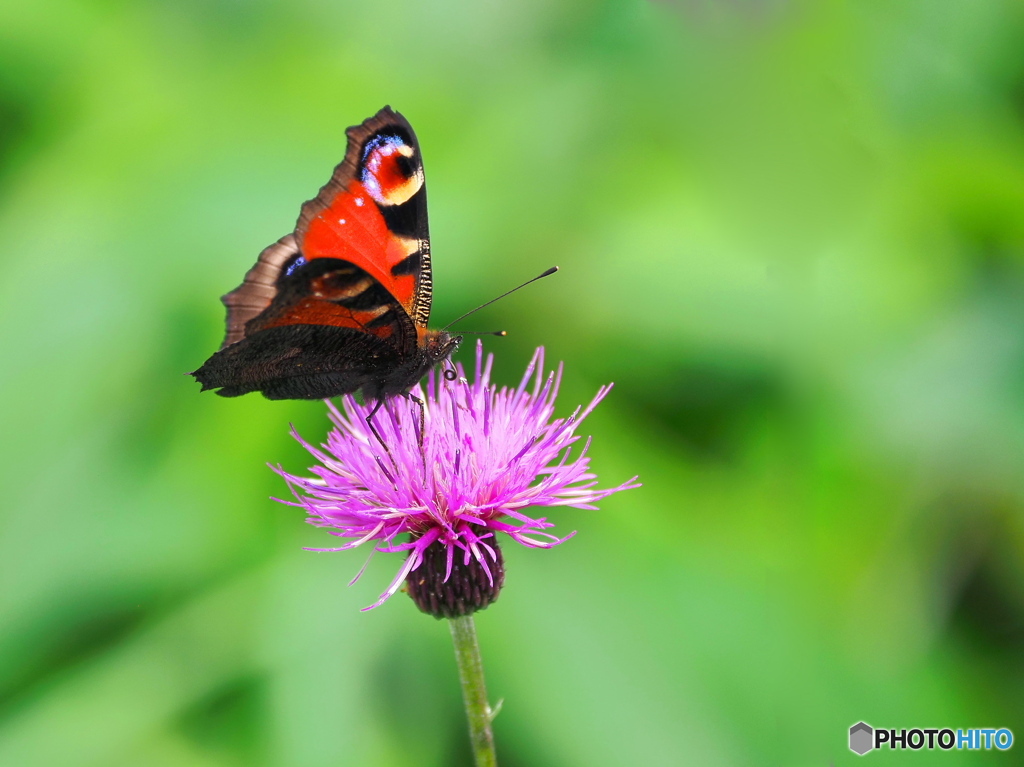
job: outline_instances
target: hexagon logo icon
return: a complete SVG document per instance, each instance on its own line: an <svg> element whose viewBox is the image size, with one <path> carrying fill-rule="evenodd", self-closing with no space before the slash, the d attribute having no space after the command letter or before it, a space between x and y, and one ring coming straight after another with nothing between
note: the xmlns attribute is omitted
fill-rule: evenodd
<svg viewBox="0 0 1024 767"><path fill-rule="evenodd" d="M850 727L849 734L849 746L850 750L859 755L864 755L873 749L873 727L862 721Z"/></svg>

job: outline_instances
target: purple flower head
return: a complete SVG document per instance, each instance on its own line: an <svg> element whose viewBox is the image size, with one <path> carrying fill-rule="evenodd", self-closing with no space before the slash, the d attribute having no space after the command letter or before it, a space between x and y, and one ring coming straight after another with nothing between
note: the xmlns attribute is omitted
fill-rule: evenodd
<svg viewBox="0 0 1024 767"><path fill-rule="evenodd" d="M469 610L478 609L496 598L503 572L495 535L499 532L528 547L549 548L571 538L574 532L561 538L546 531L554 524L525 511L531 507L569 506L595 510L594 503L613 493L639 486L635 478L614 488L599 489L586 454L590 440L571 458L576 428L612 388L602 387L587 408L578 408L568 418L552 419L562 368L544 375L542 347L537 350L517 388L498 388L490 382L493 354L484 358L482 344L477 343L474 381L466 382L461 364L456 367L460 378L450 381L429 374L425 396L418 386L411 394L423 401L390 397L372 419L383 443L370 431L365 420L372 406L358 404L352 396L343 396L341 410L328 401L333 428L321 450L292 433L321 464L310 468L315 477L299 477L276 469L291 486L297 502L309 515L307 521L349 541L340 547L311 550L340 552L374 540L380 552L410 552L394 580L370 610L392 596L426 561L438 571L438 584L452 580L471 569L495 594ZM404 532L412 535L408 543L395 540Z"/></svg>

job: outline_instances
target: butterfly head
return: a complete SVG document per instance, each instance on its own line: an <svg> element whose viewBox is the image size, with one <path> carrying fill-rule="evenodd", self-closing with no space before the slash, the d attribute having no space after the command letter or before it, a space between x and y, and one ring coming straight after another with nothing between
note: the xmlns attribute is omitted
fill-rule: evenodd
<svg viewBox="0 0 1024 767"><path fill-rule="evenodd" d="M422 333L421 348L425 358L425 362L429 361L429 368L449 358L457 349L463 339L461 335L452 334L444 330L432 331L427 330Z"/></svg>

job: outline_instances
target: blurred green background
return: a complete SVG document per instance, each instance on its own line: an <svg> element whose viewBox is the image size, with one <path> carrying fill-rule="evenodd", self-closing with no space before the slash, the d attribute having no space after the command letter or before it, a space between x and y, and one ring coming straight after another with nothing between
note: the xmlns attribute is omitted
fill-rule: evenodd
<svg viewBox="0 0 1024 767"><path fill-rule="evenodd" d="M448 631L401 596L364 614L399 565L398 555L376 557L360 584L347 588L365 553L311 554L330 539L269 498L285 491L267 461L301 472L311 460L287 434L290 421L313 441L326 432L323 404L202 396L189 376L223 338L222 293L236 286L261 249L285 233L345 152L344 129L389 103L409 117L423 145L430 197L438 325L554 263L565 271L477 315L467 329L508 329L509 339L488 339L500 382L515 380L536 344L568 364L563 413L613 379L618 387L582 430L595 435L594 466L608 485L640 473L644 488L607 499L599 512L556 510L560 530L580 535L552 552L505 546L509 578L500 602L477 618L492 698L506 700L495 729L502 765L851 765L846 728L860 720L887 727L1009 727L1024 736L1024 4L1010 0L677 0L336 3L323 0L8 0L0 4L0 299L3 505L0 511L0 766L154 767L468 765L469 755ZM1009 752L915 757L920 762L1024 764L1020 742ZM877 765L908 761L905 753L873 753Z"/></svg>

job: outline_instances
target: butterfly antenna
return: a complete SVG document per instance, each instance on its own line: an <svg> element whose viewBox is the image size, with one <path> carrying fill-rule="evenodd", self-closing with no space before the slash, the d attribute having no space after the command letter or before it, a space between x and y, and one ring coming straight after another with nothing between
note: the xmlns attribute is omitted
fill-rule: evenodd
<svg viewBox="0 0 1024 767"><path fill-rule="evenodd" d="M446 330L455 324L478 311L503 298L534 282L557 272L560 268L555 266L548 269L541 274L500 295L469 311L448 324L442 330ZM485 333L499 336L506 335L504 331Z"/></svg>

